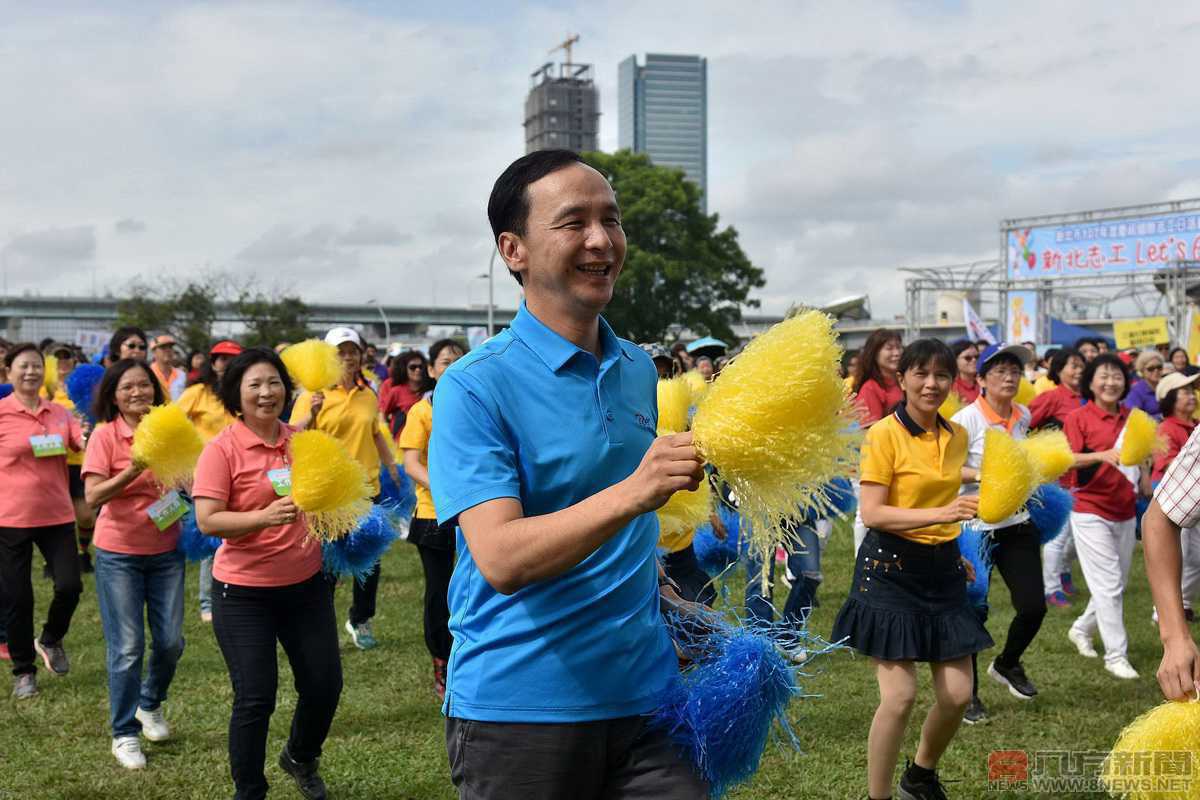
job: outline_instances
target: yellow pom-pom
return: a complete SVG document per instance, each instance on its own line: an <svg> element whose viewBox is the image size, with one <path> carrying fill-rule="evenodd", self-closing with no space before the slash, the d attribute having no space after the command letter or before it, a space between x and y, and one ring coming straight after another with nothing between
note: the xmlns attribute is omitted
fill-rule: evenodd
<svg viewBox="0 0 1200 800"><path fill-rule="evenodd" d="M164 487L180 487L191 478L204 445L203 439L179 406L170 403L154 407L142 418L135 431L131 451L131 459L135 462L144 465Z"/></svg>
<svg viewBox="0 0 1200 800"><path fill-rule="evenodd" d="M1111 793L1132 800L1161 800L1175 798L1195 800L1200 797L1200 780L1189 771L1200 762L1200 702L1166 702L1141 715L1123 730L1112 750L1101 766L1100 777Z"/></svg>
<svg viewBox="0 0 1200 800"><path fill-rule="evenodd" d="M1019 382L1018 389L1014 399L1015 402L1022 405L1028 406L1037 395L1037 391L1033 384L1022 376Z"/></svg>
<svg viewBox="0 0 1200 800"><path fill-rule="evenodd" d="M781 523L810 508L829 506L823 487L835 477L849 475L857 461L860 437L854 425L855 414L839 372L841 351L831 318L817 311L808 311L779 323L750 342L743 352L727 364L697 409L692 426L697 450L713 465L738 497L741 514L751 525L751 545L767 562L777 542L792 536Z"/></svg>
<svg viewBox="0 0 1200 800"><path fill-rule="evenodd" d="M657 430L660 435L683 432L688 429L689 410L693 402L692 391L685 377L677 377L667 380L659 380L657 388L658 422Z"/></svg>
<svg viewBox="0 0 1200 800"><path fill-rule="evenodd" d="M44 375L43 384L48 393L52 396L55 392L59 382L56 356L47 354L44 358Z"/></svg>
<svg viewBox="0 0 1200 800"><path fill-rule="evenodd" d="M1140 464L1161 448L1157 433L1157 424L1146 412L1139 408L1133 408L1130 413L1122 435L1120 461L1123 466L1132 466Z"/></svg>
<svg viewBox="0 0 1200 800"><path fill-rule="evenodd" d="M959 411L965 406L962 399L953 389L939 408L938 413L944 419L949 420Z"/></svg>
<svg viewBox="0 0 1200 800"><path fill-rule="evenodd" d="M692 404L695 405L706 395L711 385L697 370L690 370L682 376L692 392Z"/></svg>
<svg viewBox="0 0 1200 800"><path fill-rule="evenodd" d="M695 492L684 491L676 492L665 505L657 511L660 528L660 540L673 538L692 530L708 522L712 511L711 490L707 481L703 481Z"/></svg>
<svg viewBox="0 0 1200 800"><path fill-rule="evenodd" d="M311 339L286 347L281 354L281 358L293 379L308 392L318 392L334 386L340 379L343 370L336 348L319 339Z"/></svg>
<svg viewBox="0 0 1200 800"><path fill-rule="evenodd" d="M1039 484L1037 470L1018 442L1005 433L990 428L985 432L983 453L980 471L980 486L978 516L984 523L995 524L1009 517L1024 505Z"/></svg>
<svg viewBox="0 0 1200 800"><path fill-rule="evenodd" d="M1037 472L1039 484L1053 482L1074 465L1074 455L1065 434L1060 430L1045 430L1032 434L1020 443Z"/></svg>
<svg viewBox="0 0 1200 800"><path fill-rule="evenodd" d="M328 434L314 429L295 434L291 441L292 463L291 468L292 496L298 508L305 513L310 533L320 540L329 541L340 538L354 529L362 517L370 511L372 491L366 468L350 456L338 441Z"/></svg>

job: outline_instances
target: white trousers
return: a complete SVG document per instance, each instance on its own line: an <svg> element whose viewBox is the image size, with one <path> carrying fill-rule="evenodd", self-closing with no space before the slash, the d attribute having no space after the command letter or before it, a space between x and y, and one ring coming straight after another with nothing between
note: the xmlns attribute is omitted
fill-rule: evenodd
<svg viewBox="0 0 1200 800"><path fill-rule="evenodd" d="M1192 608L1200 587L1200 527L1182 528L1181 535L1182 565L1182 575L1181 588L1184 608Z"/></svg>
<svg viewBox="0 0 1200 800"><path fill-rule="evenodd" d="M1126 587L1135 541L1135 518L1118 522L1114 522L1092 514L1071 512L1070 524L1075 540L1078 556L1090 596L1085 612L1073 622L1072 629L1091 637L1098 629L1105 649L1105 661L1110 663L1127 658L1128 641L1123 619L1123 594Z"/></svg>
<svg viewBox="0 0 1200 800"><path fill-rule="evenodd" d="M1043 547L1042 557L1044 594L1048 596L1062 589L1061 575L1070 571L1071 564L1076 555L1076 547L1071 525L1068 521L1061 533Z"/></svg>

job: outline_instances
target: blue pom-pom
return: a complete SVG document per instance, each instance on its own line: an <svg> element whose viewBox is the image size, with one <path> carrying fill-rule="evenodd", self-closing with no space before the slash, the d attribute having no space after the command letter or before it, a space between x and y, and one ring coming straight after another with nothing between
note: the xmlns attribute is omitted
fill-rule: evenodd
<svg viewBox="0 0 1200 800"><path fill-rule="evenodd" d="M1040 533L1041 544L1045 544L1053 540L1066 528L1074 502L1073 494L1058 484L1048 483L1039 487L1029 501L1027 507L1031 520Z"/></svg>
<svg viewBox="0 0 1200 800"><path fill-rule="evenodd" d="M103 367L92 364L83 363L76 366L69 374L66 379L66 391L77 412L85 416L93 426L96 421L92 414L92 408L95 390L106 371Z"/></svg>
<svg viewBox="0 0 1200 800"><path fill-rule="evenodd" d="M992 565L991 551L994 539L976 526L964 524L960 535L957 540L960 552L974 567L975 579L967 586L967 596L972 605L979 607L987 605L990 582L990 573Z"/></svg>
<svg viewBox="0 0 1200 800"><path fill-rule="evenodd" d="M826 488L826 495L832 507L833 514L825 514L824 517L836 516L843 517L852 516L856 508L857 503L852 483L848 478L840 477L834 478Z"/></svg>
<svg viewBox="0 0 1200 800"><path fill-rule="evenodd" d="M693 540L693 547L698 563L702 570L711 575L717 575L725 571L731 564L735 563L746 553L748 544L741 535L741 519L737 511L723 504L719 504L718 514L724 525L727 537L722 541L715 536L711 524L707 523L698 527Z"/></svg>
<svg viewBox="0 0 1200 800"><path fill-rule="evenodd" d="M0 385L0 399L1 399L13 393L13 387L11 383L4 383Z"/></svg>
<svg viewBox="0 0 1200 800"><path fill-rule="evenodd" d="M381 505L375 505L350 534L331 542L324 543L322 547L324 572L340 577L350 575L360 582L365 580L398 535L389 518L389 510Z"/></svg>
<svg viewBox="0 0 1200 800"><path fill-rule="evenodd" d="M665 729L702 776L710 783L711 798L719 798L732 787L752 777L757 770L773 725L777 721L794 741L785 713L789 701L799 693L794 669L782 655L769 637L753 631L739 628L717 632L709 638L708 651L687 671L672 680L653 719L653 724Z"/></svg>
<svg viewBox="0 0 1200 800"><path fill-rule="evenodd" d="M393 480L390 471L383 465L380 472L380 485L381 489L379 504L383 506L389 515L392 526L398 528L410 519L416 504L416 497L413 483L402 468L398 468L400 484Z"/></svg>
<svg viewBox="0 0 1200 800"><path fill-rule="evenodd" d="M194 510L189 510L180 521L180 533L176 549L183 554L188 561L201 561L214 555L222 542L221 538L203 534L199 529L196 520Z"/></svg>

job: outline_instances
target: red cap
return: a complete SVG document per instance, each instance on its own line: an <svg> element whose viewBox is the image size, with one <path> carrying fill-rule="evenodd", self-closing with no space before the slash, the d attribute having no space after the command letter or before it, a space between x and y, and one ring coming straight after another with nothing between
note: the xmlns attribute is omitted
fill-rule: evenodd
<svg viewBox="0 0 1200 800"><path fill-rule="evenodd" d="M242 353L243 349L239 343L229 340L224 340L215 344L210 350L210 356L221 355L232 356L236 356Z"/></svg>

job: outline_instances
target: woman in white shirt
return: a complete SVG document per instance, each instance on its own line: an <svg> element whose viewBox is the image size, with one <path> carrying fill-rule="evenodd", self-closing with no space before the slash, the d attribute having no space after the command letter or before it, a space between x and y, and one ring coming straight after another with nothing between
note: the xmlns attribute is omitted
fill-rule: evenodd
<svg viewBox="0 0 1200 800"><path fill-rule="evenodd" d="M1043 590L1039 532L1030 520L1028 512L1022 510L997 524L972 523L989 532L994 541L993 561L1008 587L1016 614L1010 626L1003 650L988 667L988 674L1007 688L1015 698L1031 700L1038 692L1024 672L1020 659L1040 629L1046 610ZM953 421L965 427L969 437L968 457L963 470L963 494L976 494L979 490L979 472L983 455L985 432L991 427L1018 439L1026 438L1031 418L1028 408L1014 402L1024 367L1033 357L1025 346L990 346L981 356L978 371L983 390L978 400L954 414ZM973 696L963 720L973 724L986 719L986 711L978 697L977 665L973 665L975 674ZM976 610L982 620L987 620L987 602Z"/></svg>

